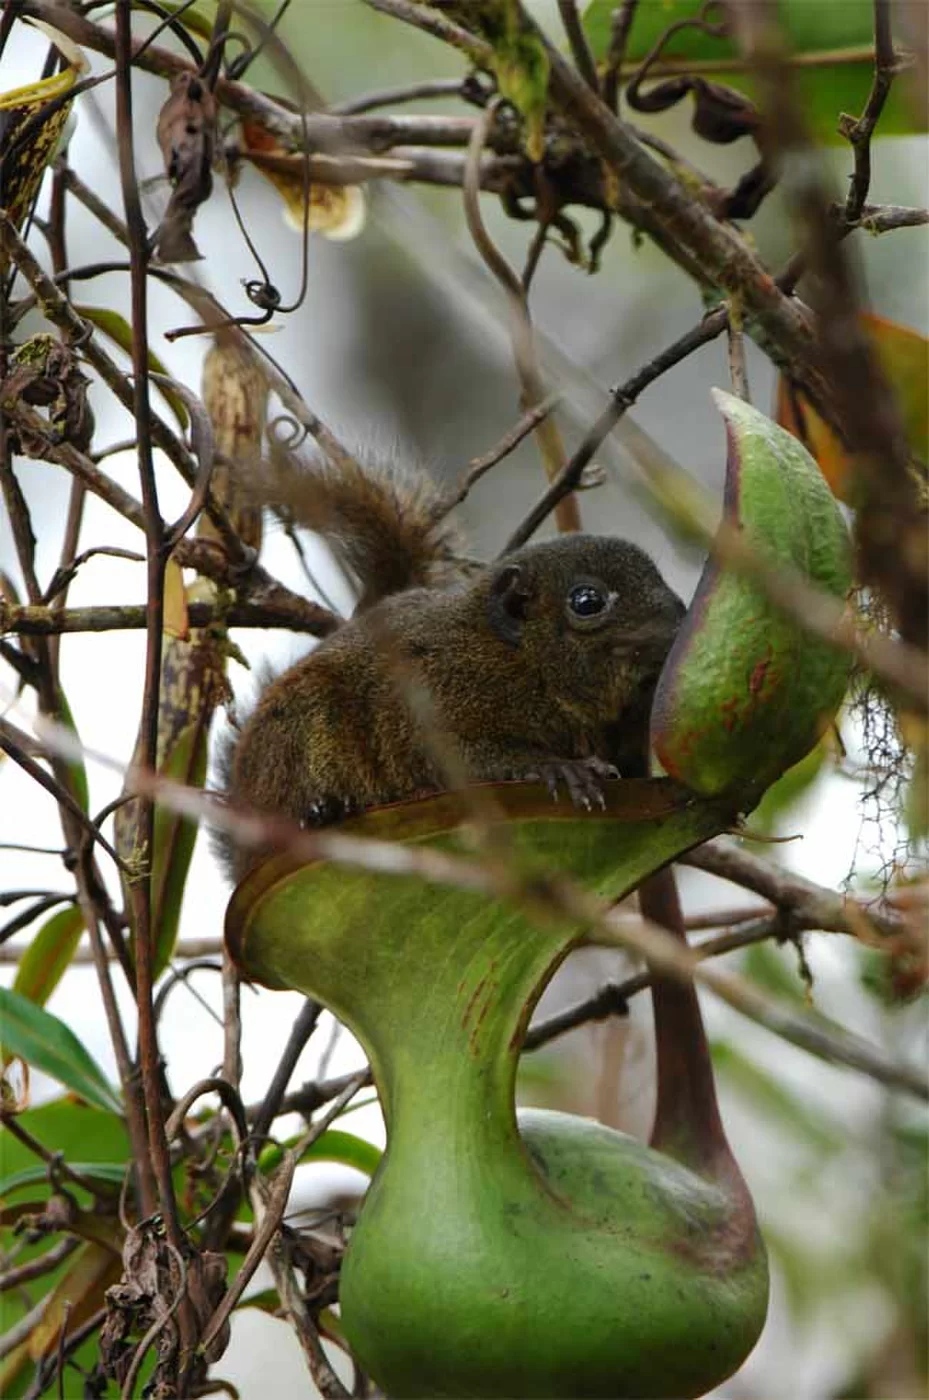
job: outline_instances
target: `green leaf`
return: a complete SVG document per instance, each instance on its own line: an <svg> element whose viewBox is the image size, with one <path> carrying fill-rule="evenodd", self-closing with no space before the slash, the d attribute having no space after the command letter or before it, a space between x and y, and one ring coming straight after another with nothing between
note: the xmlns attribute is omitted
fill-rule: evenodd
<svg viewBox="0 0 929 1400"><path fill-rule="evenodd" d="M68 759L67 767L71 782L72 795L85 813L89 811L89 790L86 770L83 759ZM58 687L58 702L60 722L71 731L75 739L79 738L71 710L64 692Z"/></svg>
<svg viewBox="0 0 929 1400"><path fill-rule="evenodd" d="M67 1161L80 1158L87 1163L126 1166L130 1153L126 1127L120 1115L94 1107L73 1098L62 1097L17 1114L17 1120L33 1137L52 1151L60 1151ZM25 1145L0 1126L0 1171L7 1177L29 1169L35 1162L35 1156Z"/></svg>
<svg viewBox="0 0 929 1400"><path fill-rule="evenodd" d="M224 662L221 647L211 629L195 629L188 635L167 635L164 648L159 703L157 756L158 773L186 786L202 786L206 775L209 725L216 705L224 690ZM165 808L156 808L151 856L152 920L155 931L154 972L156 978L168 964L175 946L185 886L198 827L196 822ZM138 804L134 799L120 807L115 819L116 849L131 867L138 867L145 854L139 847ZM137 741L136 756L141 750Z"/></svg>
<svg viewBox="0 0 929 1400"><path fill-rule="evenodd" d="M786 1129L821 1154L831 1154L842 1150L847 1144L847 1136L837 1123L826 1120L819 1110L802 1102L770 1074L743 1054L730 1042L716 1041L712 1047L714 1067L726 1083L745 1096L755 1113L768 1125L776 1125Z"/></svg>
<svg viewBox="0 0 929 1400"><path fill-rule="evenodd" d="M838 132L838 118L844 112L858 117L866 104L873 73L873 0L781 0L778 12L789 47L799 61L796 70L796 85L811 132L821 143L848 145ZM687 63L686 71L696 72L709 80L727 85L754 98L758 89L747 72L731 70L739 55L732 41L711 36L691 27L675 34L661 58ZM625 71L641 62L671 23L698 15L701 0L642 0L637 9L630 34ZM928 130L926 114L907 92L905 82L898 80L891 91L877 128L877 136L901 135ZM595 57L604 60L609 46L612 16L617 0L593 0L584 14L584 26Z"/></svg>
<svg viewBox="0 0 929 1400"><path fill-rule="evenodd" d="M161 0L160 9L172 16L179 15L183 28L208 41L213 37L213 19L207 12L185 3L181 0Z"/></svg>
<svg viewBox="0 0 929 1400"><path fill-rule="evenodd" d="M494 69L500 93L521 113L526 125L526 149L530 160L540 161L544 153L544 126L548 92L549 62L542 39L530 29L523 27L519 7L513 0L504 0L502 24L496 32L488 21L485 26L494 48Z"/></svg>
<svg viewBox="0 0 929 1400"><path fill-rule="evenodd" d="M126 1171L126 1164L73 1161L69 1159L67 1164L72 1170L89 1180L102 1185L121 1187L125 1179ZM44 1163L38 1163L32 1167L27 1168L0 1179L0 1199L25 1186L47 1181L48 1177L48 1166Z"/></svg>
<svg viewBox="0 0 929 1400"><path fill-rule="evenodd" d="M0 988L0 1035L7 1049L30 1065L42 1071L97 1107L118 1112L122 1110L118 1093L109 1083L100 1068L67 1025L59 1019L20 994L7 988Z"/></svg>
<svg viewBox="0 0 929 1400"><path fill-rule="evenodd" d="M814 637L772 603L756 583L708 559L695 596L659 680L652 713L653 749L668 774L701 793L738 792L743 810L755 804L767 787L813 748L832 721L846 690L850 668L849 654ZM712 391L726 422L728 450L725 502L727 523L742 530L762 562L799 571L817 588L844 600L852 582L850 542L841 512L815 461L798 441L756 409L729 393Z"/></svg>
<svg viewBox="0 0 929 1400"><path fill-rule="evenodd" d="M794 949L775 947L769 942L753 944L744 951L742 969L746 976L765 990L797 1006L802 1006L806 1003L805 989L798 972L792 970L791 963L796 967L797 955Z"/></svg>
<svg viewBox="0 0 929 1400"><path fill-rule="evenodd" d="M113 309L83 305L75 305L74 309L79 315L93 324L128 354L132 354L133 332L128 320ZM158 385L159 391L169 405L180 427L185 431L189 423L188 411L182 399L171 390ZM169 371L154 351L149 350L147 358L149 369L158 374L169 375Z"/></svg>
<svg viewBox="0 0 929 1400"><path fill-rule="evenodd" d="M752 813L750 826L753 834L773 834L778 827L783 827L783 822L794 806L807 792L822 770L831 746L830 736L826 735L805 757L786 771L767 791L761 801Z"/></svg>
<svg viewBox="0 0 929 1400"><path fill-rule="evenodd" d="M84 916L79 906L70 906L53 915L33 938L20 960L12 989L33 1002L44 1005L70 963L84 928Z"/></svg>
<svg viewBox="0 0 929 1400"><path fill-rule="evenodd" d="M368 1141L354 1134L341 1130L329 1129L303 1152L299 1160L301 1164L314 1161L332 1162L356 1169L369 1176L373 1176L383 1155L380 1149ZM285 1149L294 1148L300 1137L294 1136L281 1145L273 1144L263 1149L258 1159L259 1170L267 1174L276 1169L282 1159Z"/></svg>
<svg viewBox="0 0 929 1400"><path fill-rule="evenodd" d="M153 907L155 915L156 941L153 976L157 978L170 961L176 941L184 890L199 826L194 820L182 817L160 805L155 811L153 834ZM184 730L159 772L185 785L201 787L205 781L207 761L207 726L198 720Z"/></svg>

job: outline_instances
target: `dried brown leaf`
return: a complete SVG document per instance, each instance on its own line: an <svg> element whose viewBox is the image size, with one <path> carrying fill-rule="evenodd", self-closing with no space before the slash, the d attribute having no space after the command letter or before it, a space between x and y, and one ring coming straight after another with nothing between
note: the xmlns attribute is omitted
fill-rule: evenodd
<svg viewBox="0 0 929 1400"><path fill-rule="evenodd" d="M196 74L184 72L177 75L172 82L170 94L159 114L156 131L168 178L172 186L172 195L157 235L158 254L164 262L192 261L202 257L191 234L194 218L198 207L208 199L212 191L212 170L216 138L216 103L208 87Z"/></svg>

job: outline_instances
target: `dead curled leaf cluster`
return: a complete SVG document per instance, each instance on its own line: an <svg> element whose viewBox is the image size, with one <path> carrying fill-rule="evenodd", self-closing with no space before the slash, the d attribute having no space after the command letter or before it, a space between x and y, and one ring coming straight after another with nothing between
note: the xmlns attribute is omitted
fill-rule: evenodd
<svg viewBox="0 0 929 1400"><path fill-rule="evenodd" d="M520 419L495 448L464 468L450 507L530 433L535 433L550 485L512 539L527 538L550 510L571 525L577 488L599 445L642 393L708 340L728 332L734 367L743 335L753 336L846 446L857 484L859 573L889 611L883 630L858 615L844 619L843 640L901 700L913 749L925 764L926 595L925 464L914 463L889 386L856 316L863 295L841 244L861 226L888 231L926 221L926 211L869 205L871 141L902 59L888 35L888 0L875 0L874 82L863 113L847 130L855 161L853 199L838 202L816 165L796 160L812 154L789 64L764 4L695 5L694 25L737 32L757 80L757 101L721 82L665 67L673 25L638 64L624 61L636 0L620 5L609 55L598 67L564 4L570 62L518 4L513 7L525 43L546 79L542 103L503 62L487 5L368 0L371 9L435 35L467 56L475 70L453 86L469 111L463 118L381 114L410 94L373 94L347 111L328 110L273 29L242 6L221 1L204 51L188 29L181 50L163 44L185 19L163 19L143 44L121 5L114 28L56 0L24 0L0 19L0 41L21 19L39 19L112 65L126 217L106 207L62 155L54 166L51 217L32 229L1 213L4 342L0 347L0 476L26 594L0 575L0 654L52 724L38 741L0 720L0 744L58 799L68 868L88 933L117 1057L136 1172L120 1209L101 1196L94 1203L114 1226L106 1260L121 1273L115 1286L102 1269L78 1322L65 1314L40 1357L31 1395L47 1393L79 1342L99 1331L99 1363L128 1396L153 1355L152 1395L203 1394L228 1338L227 1252L234 1246L271 1260L278 1297L323 1394L346 1394L319 1346L320 1314L333 1300L341 1245L283 1224L292 1160L266 1186L254 1156L284 1110L316 1114L361 1085L325 1080L289 1092L290 1074L316 1020L297 1026L263 1103L242 1104L238 978L224 959L223 1111L212 1123L193 1116L171 1137L153 978L173 955L193 818L203 817L207 730L226 693L229 626L279 626L323 636L339 624L331 612L287 589L260 567L261 515L237 478L260 462L272 402L336 464L350 455L249 330L281 313L283 299L261 257L244 316L221 304L183 265L201 257L193 234L198 211L252 154L296 207L310 204L313 182L416 181L460 192L477 250L500 287L521 388ZM925 977L924 884L902 885L870 910L725 847L716 869L769 903L688 956L643 921L603 915L563 882L522 890L512 872L327 833L305 834L250 813L222 812L240 840L482 888L603 921L609 936L684 979L696 977L777 1033L893 1087L920 1093L919 1078L852 1036L831 1037L704 959L757 941L826 928L891 951L898 988L910 995ZM533 275L547 243L594 267L617 219L650 238L715 301L708 316L618 388L573 455L565 450L547 377L545 343L529 315ZM59 635L115 627L147 629L146 706L112 851L101 835L105 813L86 811L58 673ZM63 208L76 199L122 244L133 290L133 324L118 348L134 355L131 381L73 299L77 284L112 268L68 268ZM93 556L76 550L87 495L102 498L141 531L149 569L146 606L68 607L68 585ZM617 112L618 98L642 117L690 99L696 135L715 144L750 136L757 159L732 190L723 189ZM52 587L40 585L29 508L15 475L14 452L63 468L74 481L65 547ZM129 121L132 71L154 72L169 84L155 133L171 193L155 231L141 224ZM172 334L212 334L199 398L150 360L144 287L151 278L171 288L195 319ZM87 401L89 370L146 426L136 442L142 487L136 498L107 472ZM796 214L796 257L778 274L766 268L733 220L749 218L779 182ZM731 566L744 568L804 625L834 631L839 621L798 579L775 578L724 539L719 547ZM479 206L488 193L534 228L524 269L510 268L486 231ZM534 1031L533 1044L619 1010L652 976L642 972ZM687 532L707 534L707 511L690 483L644 466L643 478ZM189 505L173 525L161 519L152 452L157 447L190 487ZM248 83L248 59L260 48L276 63L292 100L273 99ZM113 973L126 979L140 1007L140 1054L133 1053L113 990ZM38 1238L68 1237L90 1212L72 1203L42 1219ZM25 189L29 127L20 119L2 155ZM603 227L586 253L570 205L597 208ZM216 1123L242 1128L226 1169L216 1169ZM123 871L123 906L109 892L98 863L115 856ZM52 329L23 338L22 315L38 305ZM173 396L176 430L148 399L152 388ZM206 1189L187 1200L174 1184L180 1165ZM257 1210L252 1234L234 1219L247 1195ZM36 228L50 245L50 272L34 256ZM240 25L250 40L238 53L229 36ZM792 293L802 270L809 272L802 299ZM154 841L154 803L163 815Z"/></svg>

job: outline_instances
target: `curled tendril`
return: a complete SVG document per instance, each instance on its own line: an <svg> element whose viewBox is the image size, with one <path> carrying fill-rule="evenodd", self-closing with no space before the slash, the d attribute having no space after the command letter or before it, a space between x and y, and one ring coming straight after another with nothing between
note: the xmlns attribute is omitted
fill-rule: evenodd
<svg viewBox="0 0 929 1400"><path fill-rule="evenodd" d="M287 451L294 452L302 446L309 434L307 426L298 422L292 415L282 413L269 422L266 430L275 445Z"/></svg>
<svg viewBox="0 0 929 1400"><path fill-rule="evenodd" d="M660 61L673 37L688 29L694 29L712 38L722 39L729 36L730 30L723 0L705 0L697 14L675 21L668 26L642 61L637 72L630 79L627 89L627 98L632 92L632 105L641 110L649 110L648 101L641 93L641 87L650 75L651 69Z"/></svg>
<svg viewBox="0 0 929 1400"><path fill-rule="evenodd" d="M482 68L476 68L464 78L461 85L461 95L463 100L479 107L483 108L487 103L498 92L496 77L490 70Z"/></svg>
<svg viewBox="0 0 929 1400"><path fill-rule="evenodd" d="M227 74L231 79L234 75L237 64L242 72L252 58L252 47L250 37L241 30L229 30L223 34L221 40L212 42L204 63L204 67L209 65L218 46L222 49L222 61L226 62ZM227 53L228 48L231 43L237 44L241 50L234 59L229 59Z"/></svg>
<svg viewBox="0 0 929 1400"><path fill-rule="evenodd" d="M258 279L250 279L243 282L246 294L251 303L261 310L271 314L279 308L281 301L281 295L277 288L269 281Z"/></svg>

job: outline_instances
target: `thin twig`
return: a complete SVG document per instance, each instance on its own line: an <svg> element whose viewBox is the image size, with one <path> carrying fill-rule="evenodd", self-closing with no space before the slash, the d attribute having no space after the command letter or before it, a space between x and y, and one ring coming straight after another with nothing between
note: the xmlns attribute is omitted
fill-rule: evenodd
<svg viewBox="0 0 929 1400"><path fill-rule="evenodd" d="M188 411L190 422L191 449L199 465L190 499L180 517L165 530L162 548L166 554L170 553L199 517L207 502L215 459L215 443L212 423L200 399L184 385L169 376L154 372L149 376L161 389L169 389L182 399Z"/></svg>
<svg viewBox="0 0 929 1400"><path fill-rule="evenodd" d="M75 1251L81 1242L75 1236L67 1236L38 1256L17 1267L11 1268L0 1275L0 1294L21 1286L52 1271Z"/></svg>
<svg viewBox="0 0 929 1400"><path fill-rule="evenodd" d="M245 354L254 358L267 378L269 387L279 398L283 406L314 439L328 458L337 464L350 455L329 427L306 405L293 382L265 347L255 342L235 321L227 309L209 292L200 286L165 269L151 267L150 271L182 297L201 318L205 328L215 333L220 325L224 336ZM68 186L78 199L97 217L101 219L120 242L127 244L127 230L121 222L108 213L97 195L71 173ZM235 532L221 514L214 514L214 509L219 510L219 504L209 496L206 509L228 549ZM235 560L242 557L233 550L228 551Z"/></svg>
<svg viewBox="0 0 929 1400"><path fill-rule="evenodd" d="M603 101L613 113L618 112L620 78L623 68L630 30L635 16L638 0L622 0L612 14L610 38L603 80Z"/></svg>
<svg viewBox="0 0 929 1400"><path fill-rule="evenodd" d="M281 1162L269 1186L256 1184L252 1191L253 1204L258 1203L255 1213L256 1224L245 1260L217 1307L205 1329L201 1341L202 1348L206 1351L225 1326L254 1272L265 1259L269 1244L278 1230L287 1204L296 1164L296 1156L288 1151L283 1154Z"/></svg>
<svg viewBox="0 0 929 1400"><path fill-rule="evenodd" d="M580 74L595 93L599 93L600 89L595 62L578 11L576 0L558 0L558 8L575 64Z"/></svg>
<svg viewBox="0 0 929 1400"><path fill-rule="evenodd" d="M862 207L857 223L851 225L850 229L857 228L876 235L902 228L918 227L929 224L929 209L895 205L876 205L866 204Z"/></svg>
<svg viewBox="0 0 929 1400"><path fill-rule="evenodd" d="M381 107L390 106L416 101L451 96L462 96L462 80L457 78L447 79L433 79L371 92L359 97L335 104L328 109L331 113L343 116L361 114Z"/></svg>
<svg viewBox="0 0 929 1400"><path fill-rule="evenodd" d="M751 402L747 373L744 338L740 310L734 300L730 300L727 327L728 361L732 392L743 401Z"/></svg>
<svg viewBox="0 0 929 1400"><path fill-rule="evenodd" d="M57 1176L95 1197L99 1196L99 1189L95 1183L72 1169L59 1153L52 1151L34 1137L22 1124L16 1114L0 1111L0 1125L25 1147L48 1166L51 1179Z"/></svg>
<svg viewBox="0 0 929 1400"><path fill-rule="evenodd" d="M854 156L854 167L844 212L846 224L854 224L860 217L871 185L871 140L889 94L897 68L891 24L891 0L873 0L874 26L874 69L871 88L861 115L856 121L843 113L839 123L839 129L852 145Z"/></svg>
<svg viewBox="0 0 929 1400"><path fill-rule="evenodd" d="M10 605L0 598L0 632L16 633L23 636L45 636L88 632L92 633L144 629L146 625L146 609L144 604L100 605L60 610L55 608ZM277 607L272 599L266 603L247 601L228 603L191 602L186 610L190 628L201 629L218 623L233 627L264 629L278 627L299 633L319 636L332 629L328 622L321 629L320 618L310 613L302 616L289 606ZM320 610L320 616L330 616L326 610ZM182 562L188 562L182 551Z"/></svg>
<svg viewBox="0 0 929 1400"><path fill-rule="evenodd" d="M622 186L649 209L654 229L667 252L684 267L699 265L698 280L723 288L740 299L753 334L762 333L783 362L790 363L806 391L831 422L836 417L831 386L819 368L818 349L811 318L800 304L783 296L738 231L719 220L687 190L675 174L658 163L585 84L530 17L524 15L524 22L546 49L550 65L550 90L556 105L576 122Z"/></svg>
<svg viewBox="0 0 929 1400"><path fill-rule="evenodd" d="M528 410L545 401L547 394L538 363L529 311L521 280L491 239L480 213L478 175L480 158L487 135L493 124L498 104L495 100L490 102L476 123L469 145L462 189L466 221L474 243L483 260L504 291L509 306L514 359L521 387L521 408ZM561 434L553 417L547 417L534 429L548 480L554 480L563 470L566 454ZM580 518L576 503L565 493L559 499L555 511L559 530L572 531L580 529Z"/></svg>
<svg viewBox="0 0 929 1400"><path fill-rule="evenodd" d="M265 616L278 618L268 625L296 626L295 630L304 630L313 635L326 635L338 625L338 618L327 609L278 583L257 563L252 562L244 575L210 539L184 539L178 542L172 554L177 562L237 591L254 594L259 613L253 614L257 624L261 608L270 609ZM65 466L93 492L138 528L144 531L144 511L140 502L97 468L90 458L65 441L58 443L47 441L43 446L43 458ZM31 434L41 435L48 427L36 411L22 402L11 406L8 416L11 423L23 425Z"/></svg>
<svg viewBox="0 0 929 1400"><path fill-rule="evenodd" d="M60 1335L58 1348L54 1357L46 1356L38 1365L35 1378L27 1391L23 1392L23 1400L40 1400L57 1373L59 1380L58 1400L65 1400L63 1389L63 1363L77 1351L102 1325L107 1315L108 1309L104 1306L94 1312L88 1319L65 1335L63 1330Z"/></svg>
<svg viewBox="0 0 929 1400"><path fill-rule="evenodd" d="M429 7L410 0L363 0L368 7L380 13L394 17L460 50L476 65L483 68L492 68L494 53L492 46L484 40L477 37Z"/></svg>
<svg viewBox="0 0 929 1400"><path fill-rule="evenodd" d="M166 555L164 523L160 514L152 450L152 422L149 403L147 297L148 238L143 217L133 149L132 60L132 0L117 0L115 20L116 100L116 128L121 189L128 234L133 335L132 346L133 385L132 404L136 428L147 559L147 635L139 752L145 767L156 767L163 630ZM168 1244L183 1262L185 1241L178 1213L162 1107L160 1056L153 1008L154 931L152 927L151 869L131 881L129 889L135 945L136 999L138 1015L138 1045L150 1149ZM142 794L136 808L137 842L150 862L154 833L154 804ZM179 1324L184 1348L193 1352L192 1307L180 1305L187 1283L179 1286ZM133 1364L145 1354L140 1345Z"/></svg>
<svg viewBox="0 0 929 1400"><path fill-rule="evenodd" d="M48 277L5 213L0 208L0 234L19 270L28 282L43 313L71 343L79 343L83 354L126 410L133 415L137 414L136 389L128 383L125 374L99 344L96 335L62 294L52 278ZM186 448L160 417L151 412L146 394L147 415L145 421L154 445L163 450L188 484L193 485L195 479ZM222 538L230 559L244 565L251 560L219 503L210 495L207 500L207 509ZM140 234L145 248L145 235L143 223ZM70 268L69 275L74 278L78 270ZM148 362L146 355L145 362L147 376ZM20 412L24 406L15 405Z"/></svg>
<svg viewBox="0 0 929 1400"><path fill-rule="evenodd" d="M281 1056L262 1104L252 1121L252 1136L259 1142L267 1135L274 1119L278 1114L298 1060L315 1029L322 1009L319 1003L308 998L303 1004L291 1028L287 1043Z"/></svg>
<svg viewBox="0 0 929 1400"><path fill-rule="evenodd" d="M801 928L859 935L863 920L869 922L879 933L889 937L901 931L901 920L898 914L876 902L870 905L816 883L743 849L731 840L717 839L681 858L684 863L749 890L776 906Z"/></svg>
<svg viewBox="0 0 929 1400"><path fill-rule="evenodd" d="M557 405L559 397L553 394L525 413L520 419L500 440L495 446L486 453L471 460L459 476L457 487L443 500L442 513L446 513L464 501L475 484L490 470L517 448L523 440L533 432L539 424Z"/></svg>
<svg viewBox="0 0 929 1400"><path fill-rule="evenodd" d="M59 806L67 811L85 835L102 847L121 871L127 871L124 863L110 844L95 827L68 789L61 784L56 777L45 772L37 761L31 756L30 749L36 745L32 738L5 719L0 719L0 749L9 755L31 778L48 792Z"/></svg>
<svg viewBox="0 0 929 1400"><path fill-rule="evenodd" d="M504 549L506 553L525 543L566 494L576 489L584 470L592 460L602 443L643 391L670 369L685 359L697 349L720 335L728 323L728 310L723 305L707 315L693 328L645 365L620 387L612 391L610 402L588 431L568 462L537 503L512 533Z"/></svg>

